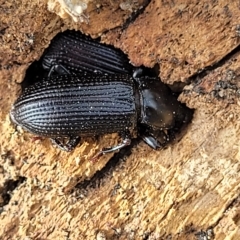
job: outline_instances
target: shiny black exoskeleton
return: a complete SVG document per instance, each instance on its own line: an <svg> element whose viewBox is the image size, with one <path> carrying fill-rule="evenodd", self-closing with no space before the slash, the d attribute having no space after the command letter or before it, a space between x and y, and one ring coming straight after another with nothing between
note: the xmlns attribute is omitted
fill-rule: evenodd
<svg viewBox="0 0 240 240"><path fill-rule="evenodd" d="M128 59L126 55L120 50L108 45L100 43L98 40L91 39L90 37L85 35L80 32L67 30L63 33L58 34L52 41L50 45L46 50L42 58L42 65L44 69L48 71L50 76L52 73L63 74L83 74L87 73L92 74L131 74L134 67L130 64Z"/></svg>
<svg viewBox="0 0 240 240"><path fill-rule="evenodd" d="M64 150L70 151L79 143L80 137L100 135L110 133L120 133L123 138L122 143L116 146L102 150L97 156L120 149L131 143L131 139L139 136L149 145L155 149L163 147L171 140L174 133L191 120L192 111L176 100L167 86L155 77L140 76L136 73L132 78L133 68L119 51L108 47L88 38L77 35L74 47L71 39L76 35L68 31L67 34L56 38L42 57L43 68L49 71L48 77L42 79L36 83L26 88L13 106L10 114L12 121L35 134L52 138L55 144ZM109 59L117 59L116 68L114 64ZM65 49L67 42L71 42L70 47ZM88 47L91 51L82 50ZM68 138L68 142L61 140ZM85 46L79 48L78 44Z"/></svg>
<svg viewBox="0 0 240 240"><path fill-rule="evenodd" d="M156 149L166 145L169 140L168 131L181 127L183 123L189 122L191 115L191 111L175 99L165 85L155 78L147 78L147 77L135 79L127 75L113 75L110 80L108 76L100 75L93 76L87 75L83 76L64 75L51 77L26 88L19 98L14 104L10 114L12 121L29 131L35 134L52 138L59 144L62 149L70 151L77 145L80 139L79 136L94 136L103 134L119 132L125 137L120 145L104 151L103 153L119 149L130 144L130 138L139 136L152 147ZM58 139L63 137L69 137L70 141L67 145L63 145Z"/></svg>

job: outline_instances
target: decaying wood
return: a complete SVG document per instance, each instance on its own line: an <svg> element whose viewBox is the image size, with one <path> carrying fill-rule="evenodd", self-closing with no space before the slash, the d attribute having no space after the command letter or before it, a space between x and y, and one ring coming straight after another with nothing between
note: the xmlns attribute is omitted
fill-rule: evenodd
<svg viewBox="0 0 240 240"><path fill-rule="evenodd" d="M173 1L152 1L145 10L145 14L142 15L123 32L119 38L119 42L115 35L112 39L110 31L107 37L108 41L119 47L128 54L131 61L137 66L142 65L152 67L156 64L161 64L160 78L165 82L171 84L175 81L184 81L200 70L217 62L223 58L225 54L230 52L238 45L239 39L239 2L235 1L227 5L225 1L207 1L179 1L176 3Z"/></svg>
<svg viewBox="0 0 240 240"><path fill-rule="evenodd" d="M0 110L1 125L0 150L1 154L0 163L0 239L240 239L240 177L239 173L240 165L240 48L240 8L239 1L210 0L198 1L151 1L142 13L134 20L129 19L132 13L142 8L147 1L121 1L91 1L84 14L90 18L88 22L74 22L69 15L62 19L47 9L47 1L17 1L1 2L0 15L0 47L1 51L0 62ZM127 53L133 64L151 66L160 63L160 76L165 83L182 81L187 83L179 99L195 110L192 122L174 143L167 148L156 152L140 141L135 141L132 148L128 148L115 156L107 155L101 158L99 162L92 164L89 160L100 148L116 144L119 139L116 135L108 135L97 139L87 139L71 153L65 153L53 147L48 139L34 139L32 135L14 127L10 122L8 114L12 104L20 93L20 83L23 79L27 68L34 60L38 60L55 34L68 28L74 28L96 37L102 35L102 41L113 44Z"/></svg>

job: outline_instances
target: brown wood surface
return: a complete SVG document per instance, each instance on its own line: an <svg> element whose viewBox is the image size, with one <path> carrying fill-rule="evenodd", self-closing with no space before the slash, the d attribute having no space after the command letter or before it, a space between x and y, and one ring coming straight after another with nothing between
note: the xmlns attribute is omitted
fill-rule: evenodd
<svg viewBox="0 0 240 240"><path fill-rule="evenodd" d="M85 14L89 17L89 22L77 23L68 16L63 19L47 10L47 1L1 1L0 14L0 134L0 239L199 239L240 239L240 101L240 48L240 4L239 0L226 1L222 0L184 1L151 1L142 13L131 23L127 20L132 13L142 8L146 1L91 1ZM68 28L74 28L96 37L102 35L102 40L118 47L128 54L132 64L151 66L160 63L160 76L164 82L171 83L181 81L188 83L179 99L195 110L192 122L174 143L164 150L154 151L141 141L135 142L132 148L117 154L115 158L110 155L103 156L98 163L92 164L89 160L100 148L116 144L119 139L116 134L104 136L97 140L87 139L71 153L65 153L53 147L48 139L37 140L30 134L12 125L8 114L12 104L20 93L20 84L29 65L40 57L54 35ZM123 8L119 3L129 4L135 7Z"/></svg>

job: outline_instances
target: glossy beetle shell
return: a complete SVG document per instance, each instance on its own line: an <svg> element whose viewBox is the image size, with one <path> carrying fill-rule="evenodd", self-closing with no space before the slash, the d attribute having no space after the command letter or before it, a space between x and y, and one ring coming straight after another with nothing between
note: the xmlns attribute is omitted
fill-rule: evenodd
<svg viewBox="0 0 240 240"><path fill-rule="evenodd" d="M56 36L42 57L41 62L37 62L27 73L25 78L31 85L33 80L39 81L26 88L13 106L10 114L13 121L27 130L37 135L50 137L56 145L63 150L72 151L80 141L80 137L100 135L110 133L121 133L122 141L119 145L100 151L100 155L121 149L131 143L131 138L139 136L154 149L162 148L174 138L174 134L184 125L192 120L192 111L178 101L167 86L160 81L151 70L144 68L135 68L131 66L125 54L118 50L85 36L79 32L67 31ZM68 142L60 140L68 137ZM41 71L43 67L46 71Z"/></svg>
<svg viewBox="0 0 240 240"><path fill-rule="evenodd" d="M45 52L42 59L42 64L44 69L49 71L53 66L58 74L67 73L60 67L63 67L71 73L77 73L87 72L91 74L95 73L108 74L122 74L131 73L133 68L125 54L119 50L101 43L79 32L71 30L72 31L68 30L63 33L58 34L52 41L49 47Z"/></svg>
<svg viewBox="0 0 240 240"><path fill-rule="evenodd" d="M127 130L136 131L137 117L137 112L135 102L135 87L132 78L128 76L117 75L110 78L106 76L86 75L84 77L67 75L57 76L44 80L26 88L19 98L14 104L10 114L13 121L24 128L33 133L41 136L54 137L85 136L92 136L102 134L126 131Z"/></svg>

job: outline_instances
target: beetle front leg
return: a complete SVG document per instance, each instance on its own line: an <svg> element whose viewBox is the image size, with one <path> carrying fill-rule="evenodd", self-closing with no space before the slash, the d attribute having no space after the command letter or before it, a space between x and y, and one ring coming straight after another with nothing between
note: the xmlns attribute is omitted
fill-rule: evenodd
<svg viewBox="0 0 240 240"><path fill-rule="evenodd" d="M123 136L124 136L122 142L118 145L108 148L105 148L103 149L94 156L91 160L92 162L96 162L101 156L107 153L109 153L117 151L131 144L131 140L130 135L129 133L124 133Z"/></svg>
<svg viewBox="0 0 240 240"><path fill-rule="evenodd" d="M174 139L174 135L172 131L168 130L155 130L150 128L146 128L145 130L141 132L141 136L142 140L155 150L158 149L164 148L168 143Z"/></svg>
<svg viewBox="0 0 240 240"><path fill-rule="evenodd" d="M75 136L73 137L74 136L70 137L69 138L68 142L64 143L66 142L60 140L59 138L51 139L52 143L62 150L69 152L73 150L79 143L81 139L79 136Z"/></svg>
<svg viewBox="0 0 240 240"><path fill-rule="evenodd" d="M50 69L48 75L48 77L51 77L56 71L56 73L61 75L62 74L72 74L62 65L58 64L54 64Z"/></svg>

